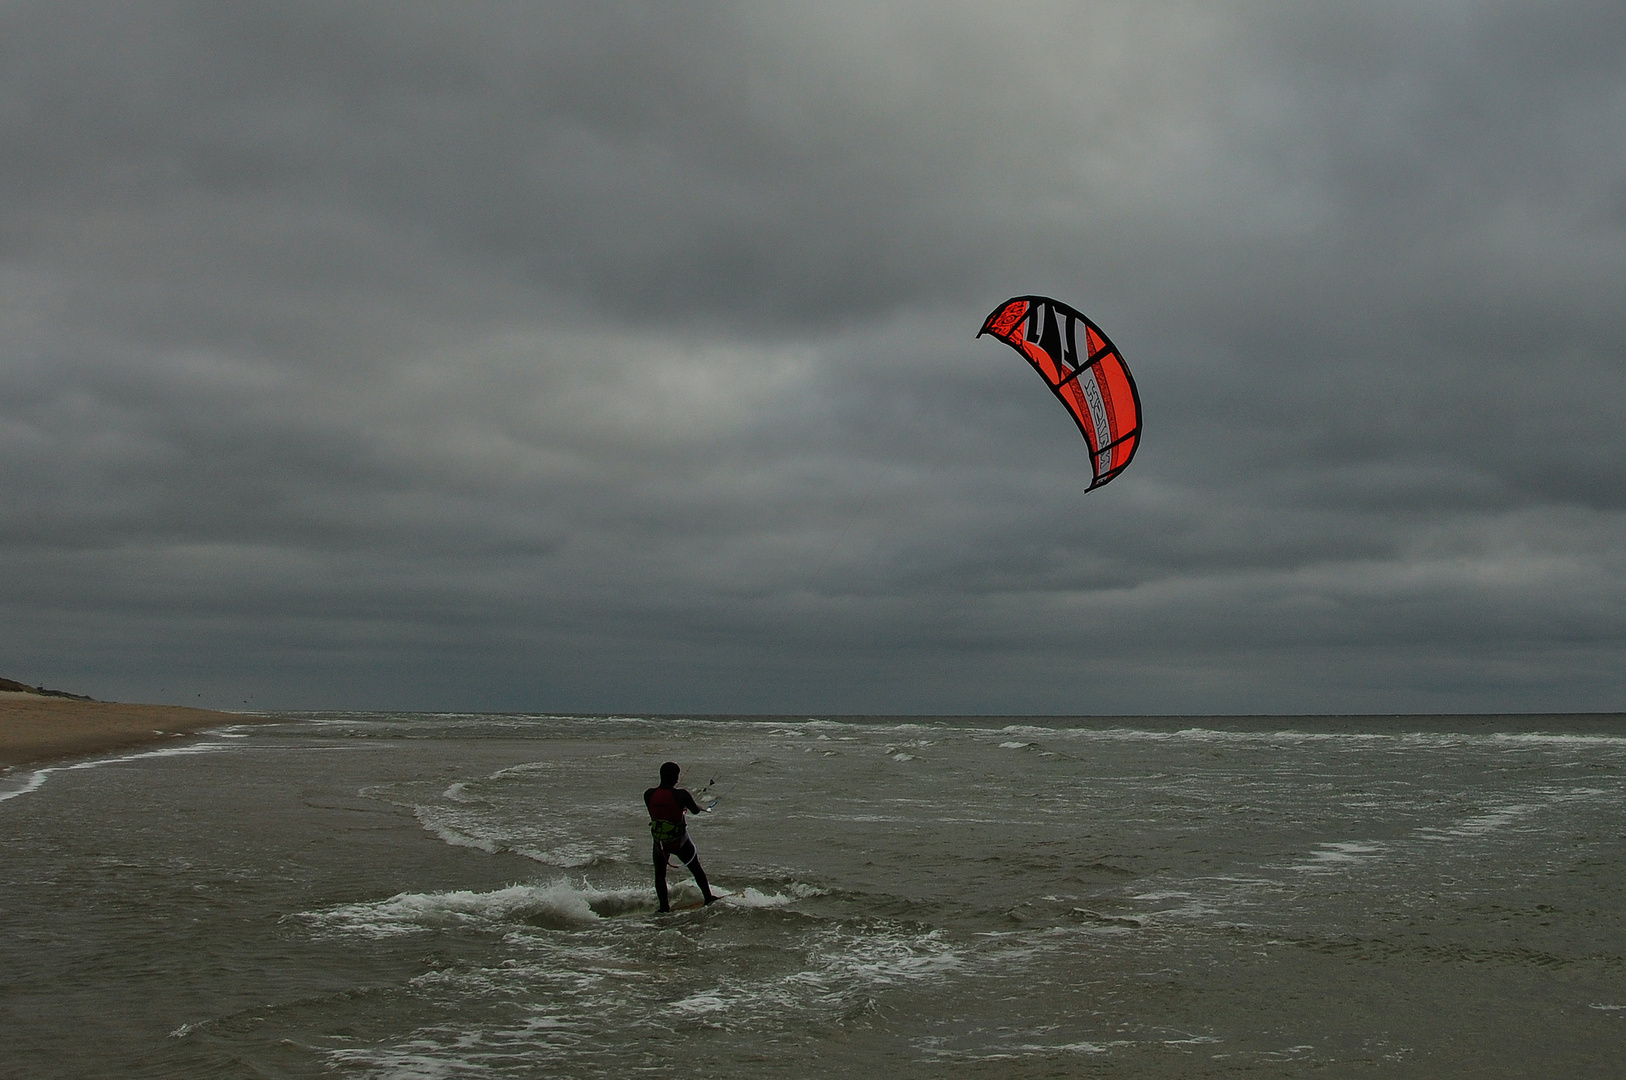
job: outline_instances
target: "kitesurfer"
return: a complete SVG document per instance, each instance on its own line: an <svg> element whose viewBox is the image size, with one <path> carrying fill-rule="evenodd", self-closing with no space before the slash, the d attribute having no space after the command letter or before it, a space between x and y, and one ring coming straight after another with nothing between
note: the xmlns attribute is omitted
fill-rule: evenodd
<svg viewBox="0 0 1626 1080"><path fill-rule="evenodd" d="M689 869L701 891L704 903L709 905L717 899L712 893L694 845L687 835L685 813L704 813L688 790L675 787L681 770L675 762L666 762L660 766L660 786L645 790L644 800L650 816L656 889L660 912L671 911L666 878L669 857L676 856Z"/></svg>

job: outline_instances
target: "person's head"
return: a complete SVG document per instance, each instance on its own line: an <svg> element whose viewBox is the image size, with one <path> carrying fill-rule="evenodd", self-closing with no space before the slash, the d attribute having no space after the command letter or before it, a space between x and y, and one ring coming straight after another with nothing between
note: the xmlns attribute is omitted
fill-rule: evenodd
<svg viewBox="0 0 1626 1080"><path fill-rule="evenodd" d="M660 768L660 777L662 785L668 786L675 785L681 772L678 764L669 761L662 764Z"/></svg>

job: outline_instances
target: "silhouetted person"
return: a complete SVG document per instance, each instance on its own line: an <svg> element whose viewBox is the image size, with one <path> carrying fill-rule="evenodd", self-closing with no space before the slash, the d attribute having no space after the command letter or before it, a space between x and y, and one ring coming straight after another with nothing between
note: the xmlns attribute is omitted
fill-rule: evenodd
<svg viewBox="0 0 1626 1080"><path fill-rule="evenodd" d="M709 884L693 843L687 835L685 812L704 813L688 790L675 787L681 770L677 763L667 762L660 767L660 786L645 791L644 800L650 814L656 889L660 912L671 911L666 879L669 857L676 856L689 869L701 891L705 905L718 899L710 892Z"/></svg>

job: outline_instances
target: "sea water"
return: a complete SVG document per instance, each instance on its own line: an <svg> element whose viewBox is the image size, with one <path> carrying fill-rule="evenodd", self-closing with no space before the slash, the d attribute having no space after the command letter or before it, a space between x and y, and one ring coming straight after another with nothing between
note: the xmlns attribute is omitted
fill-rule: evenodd
<svg viewBox="0 0 1626 1080"><path fill-rule="evenodd" d="M324 714L226 730L186 744L2 778L0 821L0 1077L308 1077L1066 1077L1613 1077L1626 1075L1626 722L1615 717L1041 719L572 717ZM642 793L668 758L683 765L683 785L721 799L690 828L722 903L690 912L657 914ZM699 899L685 869L673 865L674 902Z"/></svg>

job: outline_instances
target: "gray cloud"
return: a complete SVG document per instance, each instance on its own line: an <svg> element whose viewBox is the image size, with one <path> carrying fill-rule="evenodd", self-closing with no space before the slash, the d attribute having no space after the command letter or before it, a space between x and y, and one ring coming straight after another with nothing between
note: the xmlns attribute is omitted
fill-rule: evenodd
<svg viewBox="0 0 1626 1080"><path fill-rule="evenodd" d="M0 535L8 675L113 696L310 707L1070 712L1619 709L1626 621L1626 376L1619 282L1626 279L1626 19L1604 3L1341 5L627 4L15 4L0 15L0 299L7 392L0 401ZM1073 426L1016 357L971 335L996 301L1047 291L1089 310L1129 356L1147 408L1146 446L1129 473L1086 499Z"/></svg>

